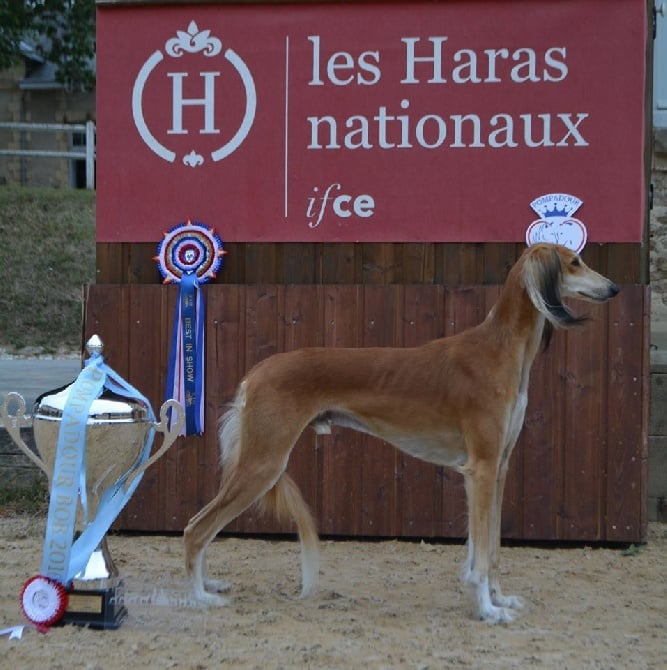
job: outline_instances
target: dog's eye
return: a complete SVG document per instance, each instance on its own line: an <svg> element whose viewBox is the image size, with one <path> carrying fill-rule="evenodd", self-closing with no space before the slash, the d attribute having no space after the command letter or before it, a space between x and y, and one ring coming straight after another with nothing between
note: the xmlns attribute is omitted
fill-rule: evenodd
<svg viewBox="0 0 667 670"><path fill-rule="evenodd" d="M571 266L578 267L580 266L580 259L577 257L575 257L571 262Z"/></svg>

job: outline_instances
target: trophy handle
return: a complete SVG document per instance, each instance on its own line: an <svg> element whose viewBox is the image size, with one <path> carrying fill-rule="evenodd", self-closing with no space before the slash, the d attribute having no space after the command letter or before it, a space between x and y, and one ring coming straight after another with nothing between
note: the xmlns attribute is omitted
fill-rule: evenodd
<svg viewBox="0 0 667 670"><path fill-rule="evenodd" d="M23 440L20 433L20 428L29 427L33 424L31 420L25 413L26 408L24 398L18 393L9 391L6 395L0 411L0 416L8 433L9 433L15 443L27 457L50 477L49 472L43 460L34 453ZM16 400L18 407L18 412L14 415L9 415L9 403L12 398Z"/></svg>
<svg viewBox="0 0 667 670"><path fill-rule="evenodd" d="M160 422L153 425L155 430L164 434L163 443L161 447L144 463L134 472L128 478L125 485L125 490L127 491L136 477L140 475L166 452L177 438L185 421L185 413L183 408L180 403L173 399L171 399L162 404L160 411ZM170 422L168 418L168 412L170 408L174 411L175 415Z"/></svg>

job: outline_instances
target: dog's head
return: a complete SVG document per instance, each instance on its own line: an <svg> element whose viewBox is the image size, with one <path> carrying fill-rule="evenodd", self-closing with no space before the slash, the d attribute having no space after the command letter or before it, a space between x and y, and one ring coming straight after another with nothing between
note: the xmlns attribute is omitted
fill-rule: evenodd
<svg viewBox="0 0 667 670"><path fill-rule="evenodd" d="M577 317L562 303L562 298L567 297L593 302L605 302L618 293L618 287L610 280L588 267L578 254L563 246L552 244L537 244L528 248L523 255L523 279L528 294L535 307L544 315L550 325L557 327L570 327L579 325L586 321L586 317Z"/></svg>

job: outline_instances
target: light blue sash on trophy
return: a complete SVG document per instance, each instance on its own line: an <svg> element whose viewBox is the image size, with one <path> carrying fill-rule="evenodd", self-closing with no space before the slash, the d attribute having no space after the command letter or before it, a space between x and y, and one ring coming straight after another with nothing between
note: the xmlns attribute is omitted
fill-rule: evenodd
<svg viewBox="0 0 667 670"><path fill-rule="evenodd" d="M145 397L108 367L99 353L94 353L70 388L63 410L54 465L41 570L41 574L66 585L77 575L85 570L86 564L111 525L132 495L142 478L142 474L136 476L126 491L124 486L132 472L127 472L102 495L95 518L89 521L78 539L73 542L78 500L81 501L85 519L87 515L85 446L86 442L86 429L91 405L101 394L105 387L114 392L127 398L139 400L147 406L151 423L155 420L150 404ZM145 462L149 457L155 432L151 424L138 464Z"/></svg>

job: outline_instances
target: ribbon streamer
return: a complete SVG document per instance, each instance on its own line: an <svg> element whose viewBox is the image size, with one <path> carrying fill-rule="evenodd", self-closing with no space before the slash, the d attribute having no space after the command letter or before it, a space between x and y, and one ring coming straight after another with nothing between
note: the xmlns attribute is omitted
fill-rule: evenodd
<svg viewBox="0 0 667 670"><path fill-rule="evenodd" d="M222 242L214 230L204 224L188 220L185 224L180 224L165 235L158 247L158 254L153 258L157 262L165 283L175 283L179 285L179 295L175 312L167 374L166 399L175 398L185 409L186 420L181 435L203 434L204 430L205 385L205 304L200 286L216 276L226 252L222 248Z"/></svg>
<svg viewBox="0 0 667 670"><path fill-rule="evenodd" d="M70 388L63 410L56 451L46 527L46 533L40 574L64 585L71 581L68 577L80 483L85 480L85 455L86 430L90 407L95 399L99 397L104 387L105 372L92 360L86 365ZM86 508L85 498L82 496L82 505Z"/></svg>
<svg viewBox="0 0 667 670"><path fill-rule="evenodd" d="M126 491L124 487L130 476L144 464L149 458L155 434L155 429L152 424L145 439L144 446L137 462L131 470L125 473L110 487L104 492L100 500L95 518L88 524L72 546L72 555L68 572L68 582L78 574L83 573L90 557L102 540L108 530L132 496L143 477L143 472L135 477ZM105 364L100 354L94 353L87 365L93 362L105 373L104 387L117 394L133 400L138 400L146 406L151 424L155 423L155 416L149 401L136 389Z"/></svg>
<svg viewBox="0 0 667 670"><path fill-rule="evenodd" d="M21 625L11 627L0 630L0 637L5 635L9 635L9 640L16 639L21 640L22 636L25 626Z"/></svg>
<svg viewBox="0 0 667 670"><path fill-rule="evenodd" d="M204 352L205 348L204 335L205 309L198 281L195 274L188 274L183 277L179 285L179 298L174 323L167 381L167 398L176 398L185 409L186 421L182 434L187 435L204 433Z"/></svg>

